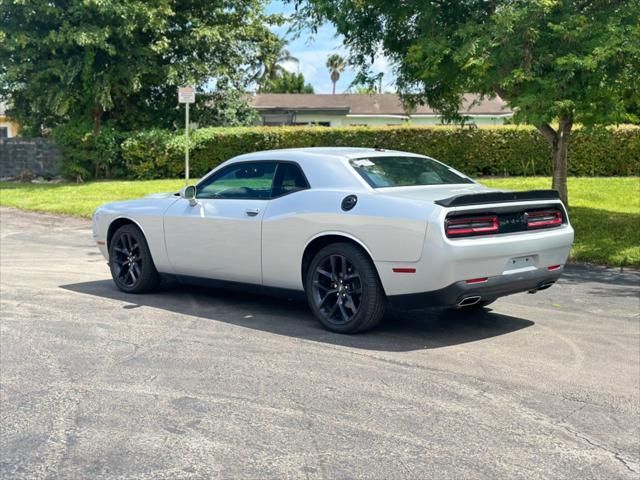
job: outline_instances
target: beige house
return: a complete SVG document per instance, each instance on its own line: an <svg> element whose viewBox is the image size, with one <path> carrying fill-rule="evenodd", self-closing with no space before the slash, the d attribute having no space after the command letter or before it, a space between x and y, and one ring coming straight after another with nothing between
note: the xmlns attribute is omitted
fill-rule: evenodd
<svg viewBox="0 0 640 480"><path fill-rule="evenodd" d="M10 120L6 115L6 104L0 101L0 139L11 138L17 136L19 128L18 124Z"/></svg>
<svg viewBox="0 0 640 480"><path fill-rule="evenodd" d="M261 94L257 94L251 97L251 103L260 113L262 124L271 126L286 125L355 126L415 125L442 125L441 116L428 106L421 106L411 113L406 112L399 98L396 94ZM468 122L479 126L488 125L503 125L505 120L513 116L503 100L498 97L491 99L481 99L476 95L469 94L465 96L460 114L469 117Z"/></svg>

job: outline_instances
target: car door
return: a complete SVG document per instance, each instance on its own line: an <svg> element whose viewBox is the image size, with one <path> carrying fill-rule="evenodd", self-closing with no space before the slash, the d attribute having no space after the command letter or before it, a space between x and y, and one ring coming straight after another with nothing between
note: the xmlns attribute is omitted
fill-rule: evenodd
<svg viewBox="0 0 640 480"><path fill-rule="evenodd" d="M180 198L165 212L164 221L165 241L169 259L175 274L258 284L262 283L261 262L261 226L265 208L271 196L273 179L276 168L276 162L267 161L235 162L197 184L196 204L192 206L188 200Z"/></svg>

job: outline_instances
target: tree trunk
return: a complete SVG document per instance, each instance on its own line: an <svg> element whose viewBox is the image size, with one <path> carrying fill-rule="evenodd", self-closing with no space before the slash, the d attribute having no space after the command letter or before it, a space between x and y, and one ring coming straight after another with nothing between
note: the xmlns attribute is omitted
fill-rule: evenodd
<svg viewBox="0 0 640 480"><path fill-rule="evenodd" d="M569 132L564 134L560 128L557 141L552 146L552 163L553 169L552 176L552 189L557 190L563 203L568 206L567 166L567 155L570 131L571 126L569 128Z"/></svg>
<svg viewBox="0 0 640 480"><path fill-rule="evenodd" d="M102 106L98 106L92 113L93 123L93 131L94 135L93 142L96 142L98 134L100 134L102 117L104 112ZM93 165L94 169L94 176L96 179L100 177L100 161L96 160Z"/></svg>
<svg viewBox="0 0 640 480"><path fill-rule="evenodd" d="M95 135L99 135L101 130L101 123L102 117L104 113L102 106L98 106L92 113L94 132Z"/></svg>
<svg viewBox="0 0 640 480"><path fill-rule="evenodd" d="M541 125L536 125L536 127L550 144L552 151L552 189L558 191L562 202L568 207L567 165L567 155L573 120L572 115L568 114L563 116L559 119L559 126L557 131L547 124Z"/></svg>
<svg viewBox="0 0 640 480"><path fill-rule="evenodd" d="M332 94L335 95L336 83L337 82L333 81L333 87Z"/></svg>

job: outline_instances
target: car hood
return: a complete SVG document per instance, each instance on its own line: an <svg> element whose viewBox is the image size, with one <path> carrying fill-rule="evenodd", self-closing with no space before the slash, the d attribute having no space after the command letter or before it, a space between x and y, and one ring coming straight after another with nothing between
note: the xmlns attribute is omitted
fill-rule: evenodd
<svg viewBox="0 0 640 480"><path fill-rule="evenodd" d="M177 192L163 192L159 193L155 193L144 196L143 198L151 198L151 199L155 198L157 199L162 198L166 198L174 196Z"/></svg>
<svg viewBox="0 0 640 480"><path fill-rule="evenodd" d="M465 184L461 185L439 185L412 187L395 187L378 189L379 193L386 196L397 197L426 202L431 202L458 195L487 192L501 191L500 190L489 188L479 184Z"/></svg>

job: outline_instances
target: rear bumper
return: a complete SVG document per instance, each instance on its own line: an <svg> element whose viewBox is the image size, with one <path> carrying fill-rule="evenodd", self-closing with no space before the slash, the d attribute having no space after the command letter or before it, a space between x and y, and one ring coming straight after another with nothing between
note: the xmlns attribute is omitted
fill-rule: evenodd
<svg viewBox="0 0 640 480"><path fill-rule="evenodd" d="M557 281L564 270L564 265L557 270L550 271L545 268L540 268L524 272L490 277L483 283L469 284L464 281L456 282L444 288L433 291L389 296L388 299L393 307L401 309L417 309L431 307L454 307L465 298L476 296L480 297L480 301L491 301L500 297L517 293L547 288Z"/></svg>
<svg viewBox="0 0 640 480"><path fill-rule="evenodd" d="M445 237L443 227L430 225L425 240L423 256L416 262L375 262L386 296L404 295L442 290L467 279L504 276L513 280L521 268L514 266L514 260L529 257L526 271L538 271L550 273L546 267L565 264L573 241L574 233L569 225L537 232L519 232L511 234L481 236L452 240ZM410 274L394 272L394 269L402 268L415 269L415 273Z"/></svg>

